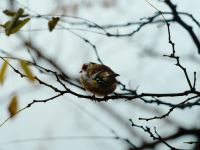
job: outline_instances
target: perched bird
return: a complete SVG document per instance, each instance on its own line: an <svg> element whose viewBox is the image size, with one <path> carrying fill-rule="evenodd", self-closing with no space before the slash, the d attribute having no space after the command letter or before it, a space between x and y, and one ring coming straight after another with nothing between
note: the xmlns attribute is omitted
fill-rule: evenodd
<svg viewBox="0 0 200 150"><path fill-rule="evenodd" d="M97 95L98 96L107 96L107 95L112 93L116 89L117 83L117 81L115 77L120 76L117 74L109 68L109 67L102 64L90 63L86 63L88 64L83 64L80 73L80 81L83 87L88 91L94 94L93 95L93 96Z"/></svg>

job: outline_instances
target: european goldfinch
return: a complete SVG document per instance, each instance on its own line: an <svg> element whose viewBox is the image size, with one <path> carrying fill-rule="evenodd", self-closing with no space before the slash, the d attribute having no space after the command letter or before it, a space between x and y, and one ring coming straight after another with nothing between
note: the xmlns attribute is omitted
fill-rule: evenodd
<svg viewBox="0 0 200 150"><path fill-rule="evenodd" d="M82 85L87 91L91 92L95 97L95 95L100 96L107 96L107 95L112 93L116 89L117 83L116 77L120 75L117 74L113 71L107 66L102 64L91 63L87 63L82 65L82 68L80 72L80 81Z"/></svg>

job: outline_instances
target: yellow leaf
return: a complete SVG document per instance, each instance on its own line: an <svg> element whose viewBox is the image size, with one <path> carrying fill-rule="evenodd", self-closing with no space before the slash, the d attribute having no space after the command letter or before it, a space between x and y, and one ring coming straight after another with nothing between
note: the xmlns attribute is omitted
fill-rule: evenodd
<svg viewBox="0 0 200 150"><path fill-rule="evenodd" d="M25 74L29 79L30 81L34 81L35 79L35 78L32 73L29 67L27 62L26 61L22 61L21 59L20 64Z"/></svg>
<svg viewBox="0 0 200 150"><path fill-rule="evenodd" d="M6 69L7 71L8 63L5 61L4 61L1 68L0 73L0 84L3 84L5 79Z"/></svg>
<svg viewBox="0 0 200 150"><path fill-rule="evenodd" d="M53 31L53 30L58 22L60 18L58 17L52 17L52 18L48 23L48 27L50 32Z"/></svg>
<svg viewBox="0 0 200 150"><path fill-rule="evenodd" d="M8 110L10 114L10 117L12 117L17 113L18 107L18 102L17 97L18 96L14 95L11 100L8 107Z"/></svg>

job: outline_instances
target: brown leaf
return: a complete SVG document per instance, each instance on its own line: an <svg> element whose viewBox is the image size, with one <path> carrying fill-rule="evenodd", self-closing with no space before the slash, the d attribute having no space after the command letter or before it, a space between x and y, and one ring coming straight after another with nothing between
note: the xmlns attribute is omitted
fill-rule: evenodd
<svg viewBox="0 0 200 150"><path fill-rule="evenodd" d="M8 35L8 36L19 31L24 25L30 21L30 18L27 18L23 20L18 20L15 24L14 26L10 27L11 22L10 21L6 22L5 26L4 24L6 35Z"/></svg>
<svg viewBox="0 0 200 150"><path fill-rule="evenodd" d="M48 27L50 32L53 31L53 30L58 22L60 18L58 17L52 17L52 18L48 23Z"/></svg>
<svg viewBox="0 0 200 150"><path fill-rule="evenodd" d="M23 19L19 19L24 16L24 14L23 16L24 11L21 7L17 12L13 12L6 10L4 11L4 15L5 14L12 17L9 21L6 22L2 25L1 26L5 28L5 32L7 36L8 36L19 31L22 27L30 21L30 18Z"/></svg>
<svg viewBox="0 0 200 150"><path fill-rule="evenodd" d="M5 61L4 61L1 68L0 73L0 84L3 84L5 79L6 69L7 71L8 63Z"/></svg>
<svg viewBox="0 0 200 150"><path fill-rule="evenodd" d="M20 61L20 64L25 74L28 78L30 81L35 81L35 78L31 71L31 69L29 67L28 63L25 61Z"/></svg>
<svg viewBox="0 0 200 150"><path fill-rule="evenodd" d="M11 10L7 10L7 9L3 11L4 14L10 17L11 17L15 16L17 12ZM22 13L20 17L27 17L28 15L29 14L24 14Z"/></svg>
<svg viewBox="0 0 200 150"><path fill-rule="evenodd" d="M8 10L4 10L3 13L8 16L12 16L11 17L15 15L16 13L16 12Z"/></svg>
<svg viewBox="0 0 200 150"><path fill-rule="evenodd" d="M11 100L8 107L8 110L10 114L10 117L12 117L17 113L18 107L18 100L16 95L14 95Z"/></svg>

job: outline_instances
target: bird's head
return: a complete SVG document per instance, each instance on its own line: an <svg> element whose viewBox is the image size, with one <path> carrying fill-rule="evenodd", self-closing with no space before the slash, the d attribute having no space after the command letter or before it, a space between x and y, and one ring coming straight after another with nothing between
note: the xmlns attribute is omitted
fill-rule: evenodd
<svg viewBox="0 0 200 150"><path fill-rule="evenodd" d="M82 65L80 73L82 72L86 72L87 68L89 68L93 66L93 65L97 63L89 62L91 63L85 63Z"/></svg>

